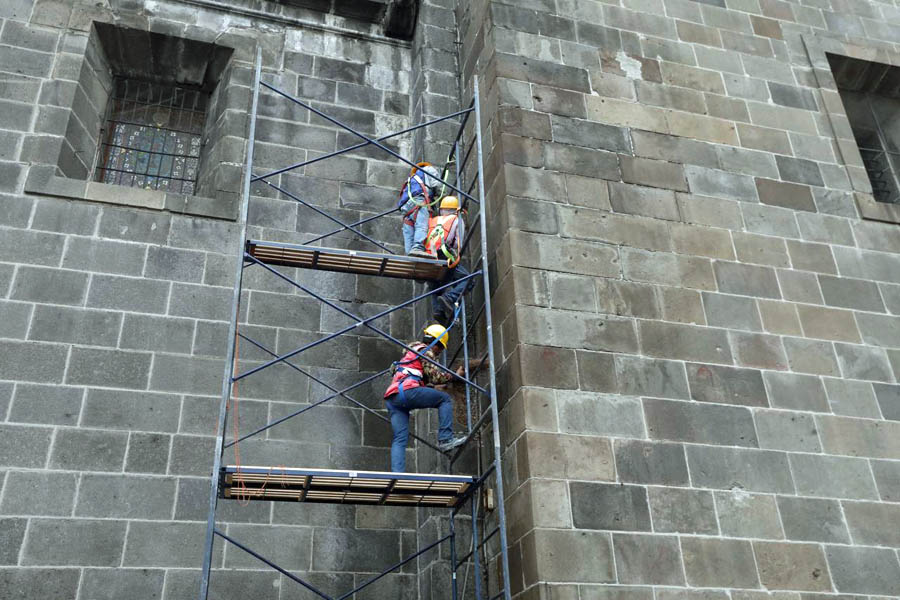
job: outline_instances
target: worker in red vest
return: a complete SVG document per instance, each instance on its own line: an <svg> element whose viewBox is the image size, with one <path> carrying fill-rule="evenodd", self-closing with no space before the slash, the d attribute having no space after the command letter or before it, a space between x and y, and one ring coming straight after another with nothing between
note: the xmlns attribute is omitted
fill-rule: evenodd
<svg viewBox="0 0 900 600"><path fill-rule="evenodd" d="M446 196L441 200L439 214L429 220L429 232L425 240L425 247L430 256L447 262L448 268L447 272L441 280L429 282L429 288L433 289L461 279L469 275L469 271L460 263L461 248L465 235L464 229L465 225L461 215L459 199L454 196ZM447 288L439 295L432 295L433 319L439 323L448 327L456 313L458 300L473 283L470 279Z"/></svg>
<svg viewBox="0 0 900 600"><path fill-rule="evenodd" d="M401 360L393 364L392 382L383 395L389 414L393 432L391 451L391 472L404 472L406 467L406 449L408 441L410 412L417 409L437 408L439 421L438 448L445 453L463 444L465 436L453 436L453 403L450 395L431 386L449 382L454 376L422 358L416 352L436 361L448 344L449 334L444 326L434 323L424 329L422 341L409 344L417 352L407 351ZM464 371L461 365L456 373L463 377Z"/></svg>

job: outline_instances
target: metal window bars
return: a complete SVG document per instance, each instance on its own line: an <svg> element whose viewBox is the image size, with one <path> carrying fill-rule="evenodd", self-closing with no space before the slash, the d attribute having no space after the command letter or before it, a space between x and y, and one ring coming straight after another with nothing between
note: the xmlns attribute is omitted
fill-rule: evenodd
<svg viewBox="0 0 900 600"><path fill-rule="evenodd" d="M477 600L511 599L499 423L492 331L480 98L477 79L471 103L463 110L376 138L369 137L306 103L261 80L261 53L258 49L253 83L249 133L239 221L243 251L236 263L227 352L216 436L199 600L208 600L215 537L244 551L324 600L344 600L441 544L449 543L451 564L450 593L453 600L461 597L456 573L463 567L474 567L474 595ZM408 166L416 165L381 142L452 119L460 120L447 165L455 162L455 178L442 173L441 183L461 198L478 206L479 227L470 227L461 249L464 254L477 230L480 238L480 254L466 280L481 279L483 301L478 311L467 310L465 294L460 300L460 344L446 366L416 353L465 384L467 441L449 457L450 470L474 441L478 473L472 476L407 474L269 467L222 467L225 449L339 397L390 425L390 420L348 394L390 372L386 368L339 390L291 361L293 357L361 327L365 328L402 349L416 352L403 342L372 323L378 319L440 293L461 280L433 283L429 291L364 319L274 268L278 265L434 282L443 271L440 261L312 246L331 236L348 231L386 252L391 252L384 244L360 231L359 226L397 212L394 208L348 224L269 180L275 176L372 145ZM242 495L259 500L280 500L441 507L449 508L448 533L335 599L215 527L218 499ZM281 355L238 330L243 271L258 268L353 320L352 324ZM360 139L359 143L270 172L253 175L254 148L259 97L263 90L297 105ZM279 363L327 388L329 395L226 443L225 434L232 389L237 381L251 376L263 377L266 369ZM334 223L338 228L297 245L246 239L251 186L258 181ZM248 343L271 358L264 362L237 374L235 360L238 339ZM459 560L456 547L456 519L467 505L472 536L469 550ZM470 344L481 320L486 351L476 369L470 369ZM480 435L490 423L492 451L488 460ZM491 485L495 512L488 528L486 495ZM462 353L464 370L462 377L448 368ZM486 369L487 385L477 384L475 375L482 366ZM409 434L424 446L439 453L437 446L413 433ZM489 565L493 563L498 569L492 586ZM465 184L467 170L475 173L469 185ZM496 547L488 559L488 543ZM482 410L486 401L489 406L476 416L473 409Z"/></svg>

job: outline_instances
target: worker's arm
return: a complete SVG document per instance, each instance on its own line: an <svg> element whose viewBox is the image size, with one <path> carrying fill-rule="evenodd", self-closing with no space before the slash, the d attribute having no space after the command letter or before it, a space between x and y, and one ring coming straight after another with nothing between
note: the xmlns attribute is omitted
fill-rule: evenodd
<svg viewBox="0 0 900 600"><path fill-rule="evenodd" d="M452 374L441 369L437 366L429 362L423 360L422 362L425 379L428 384L437 385L447 383L453 379ZM434 359L430 352L425 354L430 358Z"/></svg>

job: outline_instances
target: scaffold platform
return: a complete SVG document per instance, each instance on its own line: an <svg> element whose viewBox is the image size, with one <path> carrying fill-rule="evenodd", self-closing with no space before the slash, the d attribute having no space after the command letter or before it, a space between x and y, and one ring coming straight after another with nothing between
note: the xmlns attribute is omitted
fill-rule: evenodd
<svg viewBox="0 0 900 600"><path fill-rule="evenodd" d="M436 281L442 279L447 271L445 261L415 257L304 245L254 240L248 240L246 244L246 252L261 262L273 265L319 270L425 281Z"/></svg>
<svg viewBox="0 0 900 600"><path fill-rule="evenodd" d="M421 506L451 508L456 506L466 499L472 489L475 480L472 476L297 468L245 466L227 466L222 469L222 493L224 498L255 500L405 506Z"/></svg>

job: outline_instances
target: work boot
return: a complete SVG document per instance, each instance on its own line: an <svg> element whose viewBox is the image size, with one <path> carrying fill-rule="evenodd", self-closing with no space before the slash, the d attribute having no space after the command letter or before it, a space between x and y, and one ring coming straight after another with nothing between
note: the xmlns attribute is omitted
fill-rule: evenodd
<svg viewBox="0 0 900 600"><path fill-rule="evenodd" d="M429 259L434 258L431 254L430 255L422 244L415 244L410 250L407 254L409 256Z"/></svg>
<svg viewBox="0 0 900 600"><path fill-rule="evenodd" d="M438 447L441 452L448 452L460 446L465 443L467 438L464 436L459 436L443 441L439 441Z"/></svg>
<svg viewBox="0 0 900 600"><path fill-rule="evenodd" d="M449 316L444 310L439 312L433 312L433 320L446 328L449 326L453 315Z"/></svg>

